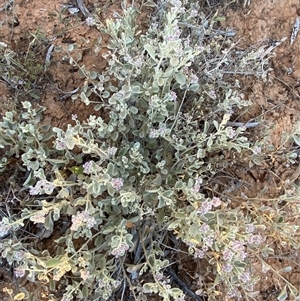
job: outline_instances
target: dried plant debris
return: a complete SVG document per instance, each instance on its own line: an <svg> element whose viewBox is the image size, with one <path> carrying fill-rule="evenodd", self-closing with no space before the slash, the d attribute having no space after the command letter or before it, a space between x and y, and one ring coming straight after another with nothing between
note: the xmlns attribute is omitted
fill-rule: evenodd
<svg viewBox="0 0 300 301"><path fill-rule="evenodd" d="M291 36L291 44L290 42L291 46L294 42L297 36L300 26L300 18L298 17L297 17L294 24Z"/></svg>

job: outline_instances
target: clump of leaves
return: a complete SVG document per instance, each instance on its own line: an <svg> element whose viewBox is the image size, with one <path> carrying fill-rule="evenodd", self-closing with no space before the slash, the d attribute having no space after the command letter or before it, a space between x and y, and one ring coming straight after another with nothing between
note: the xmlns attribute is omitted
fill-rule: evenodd
<svg viewBox="0 0 300 301"><path fill-rule="evenodd" d="M182 253L185 248L191 261L198 263L206 262L212 282L200 281L196 293L209 299L255 296L254 285L258 279L251 268L250 255L267 256L272 250L264 243L276 224L278 232L282 227L284 218L276 220L281 208L267 210L247 203L247 206L233 206L216 191L208 188L209 181L218 171L226 169L231 163L225 154L232 152L249 154L253 148L245 136L246 127L233 127L227 123L237 110L250 105L239 91L239 84L226 78L228 71L245 70L248 61L252 71L262 77L261 62L255 62L255 52L240 61L232 62L234 45L227 37L214 31L215 17L209 20L201 12L197 3L185 4L178 0L160 1L147 33L137 32L135 21L137 11L132 7L124 7L123 15L117 15L114 20L108 20L106 25L96 23L98 27L111 37L107 52L103 56L108 62L108 68L100 73L90 71L81 66L86 81L78 97L87 104L96 99L95 114L81 122L73 115L74 125L69 124L66 130L57 128L45 129L48 134L44 135L38 127L38 113L25 101L23 120L16 124L12 113L8 113L1 125L1 145L4 149L2 168L12 155L21 156L23 165L29 171L24 186L29 192L20 203L20 211L7 212L0 225L1 242L0 247L2 257L15 266L15 276L49 283L51 291L59 287L65 291L60 300L107 300L114 296L118 299L132 297L136 300L147 300L149 294L157 294L164 300L184 300L185 294L182 289L170 284L171 270L174 264L174 249ZM55 240L55 249L40 250L23 231L26 227L42 239L59 232ZM290 243L296 230L291 226L282 239ZM49 146L49 140L55 132L54 148ZM101 117L98 111L109 118Z"/></svg>

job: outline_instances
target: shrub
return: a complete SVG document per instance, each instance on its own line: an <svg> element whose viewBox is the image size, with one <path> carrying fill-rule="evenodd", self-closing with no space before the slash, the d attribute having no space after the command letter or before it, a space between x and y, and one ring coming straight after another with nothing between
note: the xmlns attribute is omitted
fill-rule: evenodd
<svg viewBox="0 0 300 301"><path fill-rule="evenodd" d="M88 104L95 103L95 113L82 122L73 115L74 125L68 125L67 129L39 127L43 107L36 109L27 101L23 102L24 112L20 118L8 111L1 124L2 171L9 169L12 156L20 159L23 164L17 167L26 177L18 197L13 200L1 222L0 249L3 258L15 268L15 277L26 277L32 281L37 279L52 290L60 288L64 293L60 300L107 300L114 296L134 296L134 300L146 300L153 294L159 295L162 300L183 300L191 291L170 284L174 262L174 250L188 253L192 262L205 263L211 280L200 284L197 294L210 300L255 295L253 291L257 278L251 266L251 256L262 258L272 251L265 242L276 223L277 231L282 231L282 239L290 242L295 229L286 225L283 231L283 219L277 220L281 210L269 207L269 211L254 205L237 205L222 197L222 193L209 186L210 180L221 170L226 170L242 156L258 156L259 144L249 143L246 126L234 127L228 123L236 112L250 104L239 91L239 82L230 78L228 74L251 72L255 76L266 78L267 60L257 60L259 51L245 51L243 57L235 51L234 44L225 33L216 29L217 15L208 20L196 2L169 0L158 3L149 28L145 33L138 32L135 24L137 9L124 6L124 11L104 26L95 20L90 24L96 24L101 31L110 36L108 51L102 56L109 62L105 71L94 72L79 66L86 80L79 94L72 97ZM50 237L54 237L55 248L42 250L33 242ZM73 51L66 51L71 59Z"/></svg>

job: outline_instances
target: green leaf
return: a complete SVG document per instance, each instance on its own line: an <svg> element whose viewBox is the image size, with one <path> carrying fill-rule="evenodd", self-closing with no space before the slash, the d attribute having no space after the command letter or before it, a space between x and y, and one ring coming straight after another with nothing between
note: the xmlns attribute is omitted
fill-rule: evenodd
<svg viewBox="0 0 300 301"><path fill-rule="evenodd" d="M224 213L220 211L221 212L217 212L217 216L218 222L222 222L224 220L225 216L225 214Z"/></svg>
<svg viewBox="0 0 300 301"><path fill-rule="evenodd" d="M296 159L298 156L299 155L295 152L293 153L288 154L289 159Z"/></svg>
<svg viewBox="0 0 300 301"><path fill-rule="evenodd" d="M202 131L206 134L208 131L210 127L210 123L207 121L205 121L204 124L204 131Z"/></svg>
<svg viewBox="0 0 300 301"><path fill-rule="evenodd" d="M136 85L137 86L132 86L132 92L135 94L139 94L141 92L140 87Z"/></svg>
<svg viewBox="0 0 300 301"><path fill-rule="evenodd" d="M55 291L56 289L56 281L55 281L52 279L49 280L49 285L50 291Z"/></svg>
<svg viewBox="0 0 300 301"><path fill-rule="evenodd" d="M276 217L276 223L279 223L277 224L282 223L284 222L284 220L283 216L280 215Z"/></svg>
<svg viewBox="0 0 300 301"><path fill-rule="evenodd" d="M184 183L180 180L178 180L175 184L175 186L174 187L179 190L183 188L184 187Z"/></svg>
<svg viewBox="0 0 300 301"><path fill-rule="evenodd" d="M215 212L208 212L204 215L206 219L210 220L215 221Z"/></svg>
<svg viewBox="0 0 300 301"><path fill-rule="evenodd" d="M103 236L102 235L98 235L95 241L94 242L94 243L96 247L100 247L103 243Z"/></svg>
<svg viewBox="0 0 300 301"><path fill-rule="evenodd" d="M292 271L292 267L291 266L287 266L287 267L281 269L277 272L284 273L291 272Z"/></svg>
<svg viewBox="0 0 300 301"><path fill-rule="evenodd" d="M33 172L30 172L26 180L23 184L24 187L27 187L34 184L35 181L33 176Z"/></svg>
<svg viewBox="0 0 300 301"><path fill-rule="evenodd" d="M113 175L114 169L114 165L111 161L107 166L107 173L111 175Z"/></svg>
<svg viewBox="0 0 300 301"><path fill-rule="evenodd" d="M14 300L23 300L25 298L25 294L22 292L20 293L18 293L18 294L14 296Z"/></svg>
<svg viewBox="0 0 300 301"><path fill-rule="evenodd" d="M53 221L51 215L51 213L49 213L45 219L44 227L48 230L53 231L53 225L54 227Z"/></svg>
<svg viewBox="0 0 300 301"><path fill-rule="evenodd" d="M69 169L71 170L73 174L78 175L79 175L83 174L84 168L81 166L74 166Z"/></svg>
<svg viewBox="0 0 300 301"><path fill-rule="evenodd" d="M157 290L157 285L153 283L145 283L143 286L143 292L145 293L149 293L156 292Z"/></svg>
<svg viewBox="0 0 300 301"><path fill-rule="evenodd" d="M195 84L197 83L193 84L189 87L190 92L191 91L196 92L199 90L199 84Z"/></svg>
<svg viewBox="0 0 300 301"><path fill-rule="evenodd" d="M111 94L107 91L104 91L102 94L103 99L104 98L108 98L110 95Z"/></svg>
<svg viewBox="0 0 300 301"><path fill-rule="evenodd" d="M48 158L47 161L53 165L64 165L67 161L67 159L52 159Z"/></svg>
<svg viewBox="0 0 300 301"><path fill-rule="evenodd" d="M137 114L138 113L138 109L136 107L132 106L129 108L129 111L133 114Z"/></svg>
<svg viewBox="0 0 300 301"><path fill-rule="evenodd" d="M211 147L213 144L213 138L215 138L211 135L208 140L207 145L209 147Z"/></svg>
<svg viewBox="0 0 300 301"><path fill-rule="evenodd" d="M110 196L114 196L115 192L115 189L111 186L113 185L108 185L107 188L107 190Z"/></svg>
<svg viewBox="0 0 300 301"><path fill-rule="evenodd" d="M100 194L101 188L101 184L95 181L94 180L92 188L93 194L98 195Z"/></svg>
<svg viewBox="0 0 300 301"><path fill-rule="evenodd" d="M112 133L111 137L113 141L116 141L118 139L119 135L120 134L116 131Z"/></svg>
<svg viewBox="0 0 300 301"><path fill-rule="evenodd" d="M219 129L219 125L217 121L215 120L213 120L213 123L217 131Z"/></svg>
<svg viewBox="0 0 300 301"><path fill-rule="evenodd" d="M153 47L151 45L148 44L144 45L144 47L145 49L151 57L152 59L156 61L155 55L155 51Z"/></svg>
<svg viewBox="0 0 300 301"><path fill-rule="evenodd" d="M300 146L300 138L296 135L291 136L293 137L295 143L299 146Z"/></svg>
<svg viewBox="0 0 300 301"><path fill-rule="evenodd" d="M119 115L122 119L125 119L127 115L127 111L123 109L121 109Z"/></svg>
<svg viewBox="0 0 300 301"><path fill-rule="evenodd" d="M74 141L73 137L66 137L65 140L66 146L67 144L68 149L72 150L73 149L75 145L75 141Z"/></svg>
<svg viewBox="0 0 300 301"><path fill-rule="evenodd" d="M82 287L82 292L83 298L87 298L88 297L89 289L88 291L88 286L86 285L84 285L83 289Z"/></svg>
<svg viewBox="0 0 300 301"><path fill-rule="evenodd" d="M45 142L52 138L53 136L54 138L54 133L51 131L50 131L44 135L42 139L43 142Z"/></svg>
<svg viewBox="0 0 300 301"><path fill-rule="evenodd" d="M175 77L177 82L181 85L185 84L186 82L186 76L181 72L177 72L179 73L176 73Z"/></svg>
<svg viewBox="0 0 300 301"><path fill-rule="evenodd" d="M163 86L165 82L165 79L161 77L159 77L157 81L157 82L159 86Z"/></svg>
<svg viewBox="0 0 300 301"><path fill-rule="evenodd" d="M234 264L235 267L241 268L245 268L246 267L246 263L244 262L239 261L235 261Z"/></svg>
<svg viewBox="0 0 300 301"><path fill-rule="evenodd" d="M178 66L180 61L179 60L177 57L172 57L170 60L170 65L173 67L177 67Z"/></svg>
<svg viewBox="0 0 300 301"><path fill-rule="evenodd" d="M61 198L65 198L69 197L69 190L67 188L63 187L60 191L59 193L59 197Z"/></svg>
<svg viewBox="0 0 300 301"><path fill-rule="evenodd" d="M77 291L77 298L81 299L80 300L84 299L82 291L79 289Z"/></svg>
<svg viewBox="0 0 300 301"><path fill-rule="evenodd" d="M168 197L166 198L170 198L173 194L173 191L171 190L167 190L163 192L163 196Z"/></svg>
<svg viewBox="0 0 300 301"><path fill-rule="evenodd" d="M46 263L46 267L49 268L53 268L58 266L62 264L62 261L56 258L51 258L53 259L49 259Z"/></svg>
<svg viewBox="0 0 300 301"><path fill-rule="evenodd" d="M162 182L162 178L160 174L157 174L156 178L153 180L153 184L154 184L159 187L161 186Z"/></svg>
<svg viewBox="0 0 300 301"><path fill-rule="evenodd" d="M70 52L74 50L74 44L70 44L68 47L68 51Z"/></svg>
<svg viewBox="0 0 300 301"><path fill-rule="evenodd" d="M277 298L278 301L282 301L286 300L286 299L288 296L286 288L286 284L283 289L281 291Z"/></svg>
<svg viewBox="0 0 300 301"><path fill-rule="evenodd" d="M32 282L35 282L35 271L30 271L27 277L27 281L28 280Z"/></svg>
<svg viewBox="0 0 300 301"><path fill-rule="evenodd" d="M90 77L93 81L94 80L96 79L98 74L96 73L98 72L92 71L90 73Z"/></svg>
<svg viewBox="0 0 300 301"><path fill-rule="evenodd" d="M165 199L161 197L159 197L159 204L158 202L157 208L160 209L165 206Z"/></svg>
<svg viewBox="0 0 300 301"><path fill-rule="evenodd" d="M239 146L235 144L233 147L235 148L233 149L236 149L238 153L241 153L241 147L239 147Z"/></svg>
<svg viewBox="0 0 300 301"><path fill-rule="evenodd" d="M133 130L131 133L135 136L139 136L140 130Z"/></svg>
<svg viewBox="0 0 300 301"><path fill-rule="evenodd" d="M155 82L154 81L153 85L150 90L151 93L154 94L158 93L160 89L159 88L158 84Z"/></svg>
<svg viewBox="0 0 300 301"><path fill-rule="evenodd" d="M164 73L162 77L165 78L172 78L174 73L174 69L172 68L169 69L165 72Z"/></svg>
<svg viewBox="0 0 300 301"><path fill-rule="evenodd" d="M206 153L205 149L201 149L203 148L199 149L198 148L197 155L198 160L200 158L201 159L205 158L206 154Z"/></svg>

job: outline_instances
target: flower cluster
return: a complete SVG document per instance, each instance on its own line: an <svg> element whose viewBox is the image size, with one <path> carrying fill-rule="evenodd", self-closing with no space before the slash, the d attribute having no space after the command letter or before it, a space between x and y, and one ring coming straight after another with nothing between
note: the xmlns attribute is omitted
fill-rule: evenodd
<svg viewBox="0 0 300 301"><path fill-rule="evenodd" d="M127 62L138 68L141 68L143 66L144 62L143 58L139 56L133 57L129 56L125 56L124 59Z"/></svg>
<svg viewBox="0 0 300 301"><path fill-rule="evenodd" d="M60 280L65 273L64 271L60 270L59 271L55 271L53 276L53 280L56 281L60 281Z"/></svg>
<svg viewBox="0 0 300 301"><path fill-rule="evenodd" d="M75 121L79 118L78 117L77 114L72 114L71 117L72 120Z"/></svg>
<svg viewBox="0 0 300 301"><path fill-rule="evenodd" d="M251 276L249 272L242 272L239 276L239 280L243 282L245 284L250 282L251 280Z"/></svg>
<svg viewBox="0 0 300 301"><path fill-rule="evenodd" d="M262 150L261 147L257 146L254 146L253 150L253 154L256 155L260 154Z"/></svg>
<svg viewBox="0 0 300 301"><path fill-rule="evenodd" d="M201 185L203 182L202 178L198 177L197 178L196 176L194 185L192 189L192 190L194 193L198 193L200 191Z"/></svg>
<svg viewBox="0 0 300 301"><path fill-rule="evenodd" d="M222 203L222 202L219 198L215 197L214 196L211 200L207 200L201 203L201 205L199 209L197 210L200 215L204 215L208 212L214 207L215 208L221 205Z"/></svg>
<svg viewBox="0 0 300 301"><path fill-rule="evenodd" d="M55 148L58 150L66 150L67 148L66 142L61 138L58 138L56 139L54 145L55 143Z"/></svg>
<svg viewBox="0 0 300 301"><path fill-rule="evenodd" d="M109 147L107 150L107 155L111 157L115 155L116 154L118 149L115 147Z"/></svg>
<svg viewBox="0 0 300 301"><path fill-rule="evenodd" d="M152 128L150 129L149 138L153 138L164 137L167 132L166 130L166 126L162 124L160 124L158 129L154 129Z"/></svg>
<svg viewBox="0 0 300 301"><path fill-rule="evenodd" d="M85 282L90 276L90 271L89 271L86 269L81 269L80 272L81 277Z"/></svg>
<svg viewBox="0 0 300 301"><path fill-rule="evenodd" d="M201 233L202 239L202 245L200 249L194 242L193 242L185 240L185 244L189 247L189 252L196 258L204 258L206 254L212 246L215 240L215 234L208 224L204 223L199 227L199 233Z"/></svg>
<svg viewBox="0 0 300 301"><path fill-rule="evenodd" d="M91 229L96 223L96 222L95 218L90 215L88 211L82 211L84 212L79 212L75 215L72 216L72 223L71 230L73 231L77 231L79 227L84 225L88 228Z"/></svg>
<svg viewBox="0 0 300 301"><path fill-rule="evenodd" d="M229 127L226 129L227 133L227 137L231 139L235 137L236 133L236 131L231 127Z"/></svg>
<svg viewBox="0 0 300 301"><path fill-rule="evenodd" d="M239 290L237 289L239 288L233 287L227 292L226 296L228 299L235 298L238 300L242 299L241 298L241 294Z"/></svg>
<svg viewBox="0 0 300 301"><path fill-rule="evenodd" d="M86 261L83 257L79 257L77 260L78 262L78 266L83 267L89 266L88 265L88 261Z"/></svg>
<svg viewBox="0 0 300 301"><path fill-rule="evenodd" d="M208 96L214 100L217 98L215 90L211 90L208 92Z"/></svg>
<svg viewBox="0 0 300 301"><path fill-rule="evenodd" d="M243 261L247 256L247 252L246 254L245 249L244 243L238 240L235 240L230 243L230 246L235 253L236 257Z"/></svg>
<svg viewBox="0 0 300 301"><path fill-rule="evenodd" d="M264 242L265 240L265 238L258 234L258 235L253 234L249 234L247 237L247 242L251 245L258 245Z"/></svg>
<svg viewBox="0 0 300 301"><path fill-rule="evenodd" d="M225 273L229 273L233 270L233 266L229 263L225 262L227 263L225 263L222 265L222 269Z"/></svg>
<svg viewBox="0 0 300 301"><path fill-rule="evenodd" d="M112 291L113 291L121 285L121 281L106 277L106 275L104 276L98 277L100 278L98 281L97 285L101 292L105 292L104 296L103 294L105 300L109 299L105 296L109 296Z"/></svg>
<svg viewBox="0 0 300 301"><path fill-rule="evenodd" d="M26 271L24 267L20 266L18 268L17 266L14 270L14 273L16 277L20 278L24 276L25 275L25 271Z"/></svg>
<svg viewBox="0 0 300 301"><path fill-rule="evenodd" d="M111 254L117 258L124 255L127 250L129 249L129 245L125 243L122 243L121 245L111 251Z"/></svg>
<svg viewBox="0 0 300 301"><path fill-rule="evenodd" d="M182 6L182 1L178 0L170 0L169 3L174 6L170 9L175 10L176 10L180 13L184 13L185 11L185 7Z"/></svg>
<svg viewBox="0 0 300 301"><path fill-rule="evenodd" d="M177 100L177 96L176 92L172 91L171 91L169 95L169 96L172 101L176 101Z"/></svg>
<svg viewBox="0 0 300 301"><path fill-rule="evenodd" d="M222 253L223 257L223 260L227 261L231 261L234 255L234 253L230 248L226 247L223 251Z"/></svg>
<svg viewBox="0 0 300 301"><path fill-rule="evenodd" d="M173 29L171 34L165 36L165 41L169 42L172 41L177 41L179 38L181 34L181 31L178 26L175 26Z"/></svg>
<svg viewBox="0 0 300 301"><path fill-rule="evenodd" d="M24 251L20 250L16 251L14 254L14 258L15 258L17 262L19 262L23 260L24 260L26 253Z"/></svg>
<svg viewBox="0 0 300 301"><path fill-rule="evenodd" d="M183 70L184 74L186 75L189 80L190 84L193 84L198 83L199 78L198 77L194 72L187 67L184 67Z"/></svg>
<svg viewBox="0 0 300 301"><path fill-rule="evenodd" d="M54 184L45 180L39 180L36 184L35 186L30 186L29 194L32 195L36 195L45 193L47 194L51 194L53 191L55 187L55 185L52 185Z"/></svg>
<svg viewBox="0 0 300 301"><path fill-rule="evenodd" d="M245 232L249 234L249 233L253 233L256 229L255 225L251 223L249 224L247 224L245 230Z"/></svg>
<svg viewBox="0 0 300 301"><path fill-rule="evenodd" d="M9 232L11 228L11 226L7 224L3 221L0 221L0 238L1 238L7 235Z"/></svg>
<svg viewBox="0 0 300 301"><path fill-rule="evenodd" d="M122 178L112 178L111 181L111 183L114 189L119 190L123 187L124 181Z"/></svg>
<svg viewBox="0 0 300 301"><path fill-rule="evenodd" d="M32 216L31 215L30 220L34 222L35 224L38 223L43 223L41 224L45 223L45 217L46 213L42 211L40 211L38 212Z"/></svg>
<svg viewBox="0 0 300 301"><path fill-rule="evenodd" d="M91 173L91 170L93 165L93 161L89 161L83 164L84 172L84 173L89 174Z"/></svg>
<svg viewBox="0 0 300 301"><path fill-rule="evenodd" d="M194 251L194 256L195 258L199 258L201 259L205 257L206 253L206 252L208 248L205 246L207 248L198 249L197 247Z"/></svg>
<svg viewBox="0 0 300 301"><path fill-rule="evenodd" d="M85 21L88 26L92 26L96 23L95 22L94 18L90 17L87 17Z"/></svg>

